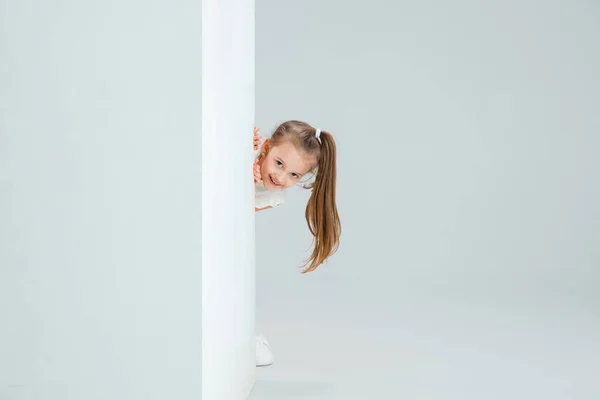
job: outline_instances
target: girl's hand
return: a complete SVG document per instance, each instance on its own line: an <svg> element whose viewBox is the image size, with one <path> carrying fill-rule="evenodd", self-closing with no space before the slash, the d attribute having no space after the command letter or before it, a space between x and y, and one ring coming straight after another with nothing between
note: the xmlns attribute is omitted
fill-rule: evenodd
<svg viewBox="0 0 600 400"><path fill-rule="evenodd" d="M255 126L254 129L254 149L257 150L258 150L261 137L258 133L260 129L259 128Z"/></svg>
<svg viewBox="0 0 600 400"><path fill-rule="evenodd" d="M262 180L260 170L260 165L257 159L254 163L254 168L253 166L254 172L254 183L255 185L262 182Z"/></svg>

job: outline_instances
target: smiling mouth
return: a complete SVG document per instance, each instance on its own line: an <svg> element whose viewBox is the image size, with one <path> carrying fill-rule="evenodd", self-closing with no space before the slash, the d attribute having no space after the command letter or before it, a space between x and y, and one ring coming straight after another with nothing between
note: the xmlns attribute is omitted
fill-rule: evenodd
<svg viewBox="0 0 600 400"><path fill-rule="evenodd" d="M270 182L275 186L283 186L280 184L275 181L274 180L270 174L269 176Z"/></svg>

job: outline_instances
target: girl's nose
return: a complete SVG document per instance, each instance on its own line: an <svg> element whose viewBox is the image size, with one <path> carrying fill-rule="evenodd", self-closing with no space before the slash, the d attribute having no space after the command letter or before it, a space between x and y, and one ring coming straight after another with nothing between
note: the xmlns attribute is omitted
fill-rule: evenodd
<svg viewBox="0 0 600 400"><path fill-rule="evenodd" d="M279 175L273 175L273 178L277 184L282 185L284 185L285 184L284 179L285 178Z"/></svg>

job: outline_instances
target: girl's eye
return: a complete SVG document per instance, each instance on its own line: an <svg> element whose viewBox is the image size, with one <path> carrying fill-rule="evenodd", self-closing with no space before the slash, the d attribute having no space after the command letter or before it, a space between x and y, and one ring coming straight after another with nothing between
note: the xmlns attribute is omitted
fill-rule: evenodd
<svg viewBox="0 0 600 400"><path fill-rule="evenodd" d="M294 179L297 179L298 177L299 176L295 173L293 173L291 174Z"/></svg>
<svg viewBox="0 0 600 400"><path fill-rule="evenodd" d="M282 166L283 166L282 162L278 161L276 161L277 166L281 167Z"/></svg>

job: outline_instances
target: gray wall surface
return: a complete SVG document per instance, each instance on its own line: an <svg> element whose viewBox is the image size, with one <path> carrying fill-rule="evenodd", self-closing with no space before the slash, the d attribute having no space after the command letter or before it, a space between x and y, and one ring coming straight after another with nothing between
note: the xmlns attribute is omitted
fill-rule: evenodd
<svg viewBox="0 0 600 400"><path fill-rule="evenodd" d="M201 1L186 1L174 3L156 1L50 2L25 0L0 2L0 398L8 400L135 399L199 399L201 372L201 181L201 73Z"/></svg>
<svg viewBox="0 0 600 400"><path fill-rule="evenodd" d="M327 315L330 320L360 315L363 324L403 330L402 310L423 310L420 317L426 321L428 305L457 304L472 306L481 317L493 310L505 316L519 313L528 324L534 325L536 316L551 319L558 339L561 330L573 330L581 341L597 341L600 334L600 271L600 112L600 6L590 1L561 2L515 1L507 2L443 1L297 2L257 1L257 121L265 134L285 119L302 119L337 136L339 155L338 205L344 230L339 253L309 276L301 276L297 267L307 255L312 239L303 218L307 191L292 197L283 207L257 216L258 305L261 315ZM569 320L557 318L559 312L580 317L581 325L574 328ZM307 332L318 332L319 326L304 325Z"/></svg>

